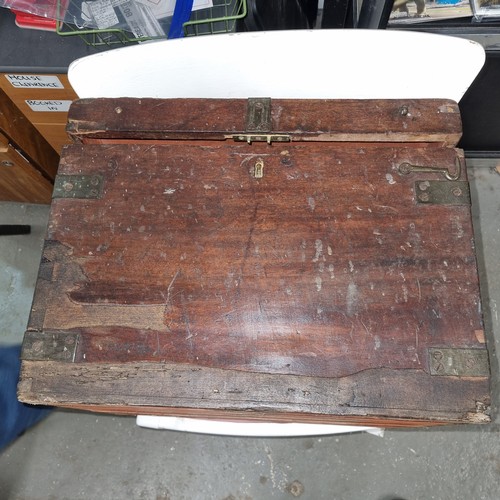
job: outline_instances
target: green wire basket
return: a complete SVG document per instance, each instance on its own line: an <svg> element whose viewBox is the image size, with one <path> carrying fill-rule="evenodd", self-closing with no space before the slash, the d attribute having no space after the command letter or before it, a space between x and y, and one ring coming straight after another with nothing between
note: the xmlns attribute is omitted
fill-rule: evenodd
<svg viewBox="0 0 500 500"><path fill-rule="evenodd" d="M237 20L245 18L247 12L247 0L213 0L213 7L193 11L190 20L183 24L185 37L235 32ZM71 24L71 16L64 16L64 21L57 22L56 31L60 36L80 36L89 46L110 46L118 44L123 45L167 38L167 35L155 37L137 37L131 32L121 28L89 29L84 26L79 26L77 22ZM73 4L74 0L70 0L69 4L74 10L79 5ZM67 12L67 8L65 9L58 3L59 12ZM168 34L169 19L163 29Z"/></svg>

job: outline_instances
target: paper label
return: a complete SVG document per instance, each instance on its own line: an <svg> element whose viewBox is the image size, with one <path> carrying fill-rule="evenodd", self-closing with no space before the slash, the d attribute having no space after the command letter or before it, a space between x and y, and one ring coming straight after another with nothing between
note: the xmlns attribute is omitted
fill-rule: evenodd
<svg viewBox="0 0 500 500"><path fill-rule="evenodd" d="M111 0L98 0L96 1L88 2L84 2L96 24L98 29L105 29L118 24L119 20L116 14L113 6Z"/></svg>
<svg viewBox="0 0 500 500"><path fill-rule="evenodd" d="M64 89L63 85L57 76L49 75L38 75L16 74L7 74L6 77L13 87L20 88L33 88L60 89Z"/></svg>
<svg viewBox="0 0 500 500"><path fill-rule="evenodd" d="M148 6L151 10L156 19L160 19L172 16L175 8L176 0L136 0L137 2ZM213 0L194 0L192 9L193 11L213 7Z"/></svg>
<svg viewBox="0 0 500 500"><path fill-rule="evenodd" d="M69 110L72 100L27 100L25 101L32 111L39 112L66 112Z"/></svg>
<svg viewBox="0 0 500 500"><path fill-rule="evenodd" d="M161 37L166 36L160 25L152 13L150 8L142 4L134 2L133 0L127 0L120 4L119 5L119 9L126 20L130 30L136 38Z"/></svg>

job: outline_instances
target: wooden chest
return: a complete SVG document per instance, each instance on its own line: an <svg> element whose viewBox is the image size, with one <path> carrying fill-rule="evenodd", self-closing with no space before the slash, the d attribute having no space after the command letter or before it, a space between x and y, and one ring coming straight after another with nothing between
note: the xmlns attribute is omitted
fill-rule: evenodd
<svg viewBox="0 0 500 500"><path fill-rule="evenodd" d="M488 422L489 366L482 321L468 186L462 151L455 148L462 132L458 105L446 100L357 100L89 99L75 102L70 111L68 130L77 143L63 150L30 322L25 336L19 396L24 402L116 413L197 416L230 419L413 426L455 422Z"/></svg>

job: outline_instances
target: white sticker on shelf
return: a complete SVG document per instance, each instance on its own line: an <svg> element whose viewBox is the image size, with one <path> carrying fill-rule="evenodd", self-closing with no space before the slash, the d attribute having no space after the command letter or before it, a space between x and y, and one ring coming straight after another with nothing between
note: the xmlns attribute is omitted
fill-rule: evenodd
<svg viewBox="0 0 500 500"><path fill-rule="evenodd" d="M34 88L57 89L64 89L63 85L57 76L51 75L40 75L18 74L6 74L5 76L12 86L18 88Z"/></svg>
<svg viewBox="0 0 500 500"><path fill-rule="evenodd" d="M27 100L25 101L32 111L39 112L67 112L72 102L71 100Z"/></svg>

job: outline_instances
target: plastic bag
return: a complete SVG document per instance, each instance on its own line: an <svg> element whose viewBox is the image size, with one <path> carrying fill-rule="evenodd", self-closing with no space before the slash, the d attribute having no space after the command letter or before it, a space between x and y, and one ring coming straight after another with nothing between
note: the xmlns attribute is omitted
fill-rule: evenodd
<svg viewBox="0 0 500 500"><path fill-rule="evenodd" d="M176 20L174 14L177 2L180 17L176 25L177 27L187 21L192 10L206 9L213 6L213 0L163 0L159 1L151 0L0 0L0 6L7 8L57 20L71 25L78 30L123 30L133 34L135 38L165 38ZM170 38L182 36L182 29L177 29L175 34L171 33Z"/></svg>

